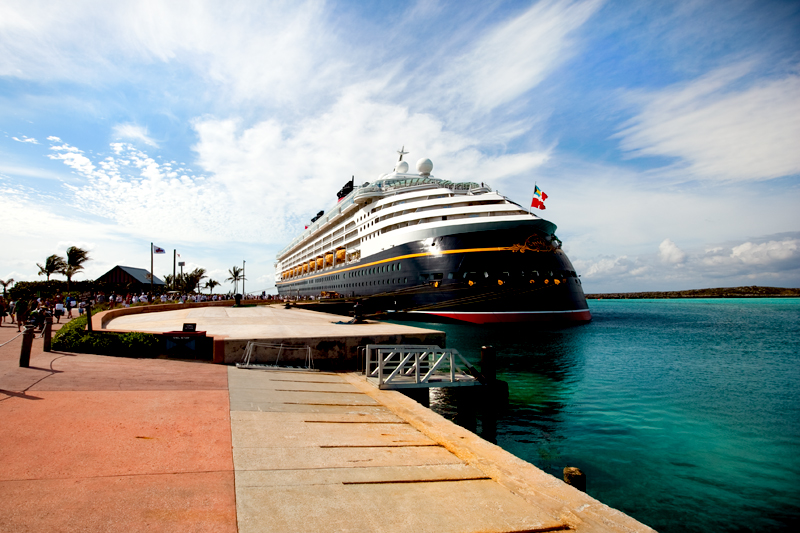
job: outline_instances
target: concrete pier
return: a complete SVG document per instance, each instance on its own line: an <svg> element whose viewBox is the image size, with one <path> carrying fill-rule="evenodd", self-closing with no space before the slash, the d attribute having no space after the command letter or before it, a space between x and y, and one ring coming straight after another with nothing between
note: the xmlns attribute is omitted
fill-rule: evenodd
<svg viewBox="0 0 800 533"><path fill-rule="evenodd" d="M43 351L42 339L35 339L29 369L17 366L21 337L14 339L16 328L0 327L0 362L0 494L0 531L160 531L283 532L332 531L500 533L565 530L642 532L652 530L445 419L395 391L378 390L357 374L250 370L193 362L154 359L134 359Z"/></svg>
<svg viewBox="0 0 800 533"><path fill-rule="evenodd" d="M356 347L371 344L424 344L445 345L445 335L439 331L367 320L362 324L343 324L350 319L342 316L274 305L234 308L229 305L189 306L184 307L171 305L169 310L159 311L162 306L151 306L148 312L140 312L140 308L118 309L97 315L94 322L95 328L111 331L139 331L156 333L180 331L184 323L196 323L198 331L204 331L215 339L215 362L230 364L241 361L248 340L274 344L310 345L316 368L331 369L356 369ZM283 353L281 361L290 361L295 357L295 363L302 363L305 353ZM253 362L272 363L265 352Z"/></svg>

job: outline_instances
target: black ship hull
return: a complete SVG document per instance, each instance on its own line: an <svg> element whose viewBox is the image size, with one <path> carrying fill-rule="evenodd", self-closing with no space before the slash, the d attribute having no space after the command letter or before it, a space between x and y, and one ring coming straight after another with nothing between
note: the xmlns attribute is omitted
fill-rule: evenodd
<svg viewBox="0 0 800 533"><path fill-rule="evenodd" d="M552 322L584 322L592 320L580 281L570 261L555 239L551 238L542 224L518 222L495 226L491 229L449 234L441 227L441 235L398 245L363 258L360 262L345 264L309 273L276 283L279 294L285 297L319 296L323 291L362 301L366 312L387 311L419 315L420 319L437 318L477 323L545 321Z"/></svg>

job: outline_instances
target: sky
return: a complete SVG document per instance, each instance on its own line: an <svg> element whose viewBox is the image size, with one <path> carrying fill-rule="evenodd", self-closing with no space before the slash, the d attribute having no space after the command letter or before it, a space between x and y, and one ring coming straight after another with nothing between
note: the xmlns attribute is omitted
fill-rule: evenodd
<svg viewBox="0 0 800 533"><path fill-rule="evenodd" d="M376 2L276 1L71 1L0 0L0 279L39 280L37 263L74 245L89 250L91 260L75 279L95 279L116 265L149 268L151 241L168 252L155 257L155 275L172 274L174 249L188 269L204 267L212 279L223 282L229 269L246 261L247 292L274 291L274 257L318 211L335 205L337 191L352 176L361 184L391 170L403 145L409 161L431 158L435 178L486 183L518 203L529 206L534 183L549 195L542 216L552 222L588 293L671 290L748 285L800 287L800 1L460 1Z"/></svg>

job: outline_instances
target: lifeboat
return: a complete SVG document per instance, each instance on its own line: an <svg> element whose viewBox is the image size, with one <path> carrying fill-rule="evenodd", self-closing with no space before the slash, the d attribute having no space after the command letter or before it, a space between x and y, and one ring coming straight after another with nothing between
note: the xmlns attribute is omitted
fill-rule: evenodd
<svg viewBox="0 0 800 533"><path fill-rule="evenodd" d="M308 263L308 267L309 271L314 271L315 269L316 261L314 260L310 260Z"/></svg>
<svg viewBox="0 0 800 533"><path fill-rule="evenodd" d="M323 268L324 264L324 261L322 257L320 257L316 259L316 265L317 269L319 269Z"/></svg>
<svg viewBox="0 0 800 533"><path fill-rule="evenodd" d="M325 255L325 266L329 266L333 265L334 255L333 253L328 253L326 254Z"/></svg>
<svg viewBox="0 0 800 533"><path fill-rule="evenodd" d="M305 273L309 272L309 265L304 263L302 267L303 273Z"/></svg>
<svg viewBox="0 0 800 533"><path fill-rule="evenodd" d="M345 261L346 254L346 250L342 249L336 251L336 257L337 263L344 263Z"/></svg>

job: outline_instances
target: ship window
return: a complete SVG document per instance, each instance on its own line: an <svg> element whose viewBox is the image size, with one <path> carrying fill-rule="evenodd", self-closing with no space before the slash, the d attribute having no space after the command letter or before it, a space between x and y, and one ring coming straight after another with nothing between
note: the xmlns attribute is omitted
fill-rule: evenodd
<svg viewBox="0 0 800 533"><path fill-rule="evenodd" d="M397 269L398 271L401 270L401 263L398 263L397 265Z"/></svg>
<svg viewBox="0 0 800 533"><path fill-rule="evenodd" d="M405 284L406 282L407 284L407 278L403 278Z"/></svg>
<svg viewBox="0 0 800 533"><path fill-rule="evenodd" d="M454 279L456 273L452 272L448 273L448 279Z"/></svg>
<svg viewBox="0 0 800 533"><path fill-rule="evenodd" d="M442 280L443 278L443 273L435 273L433 274L431 279L436 280Z"/></svg>
<svg viewBox="0 0 800 533"><path fill-rule="evenodd" d="M489 273L487 272L482 273L484 274L484 278L488 278L489 277Z"/></svg>

